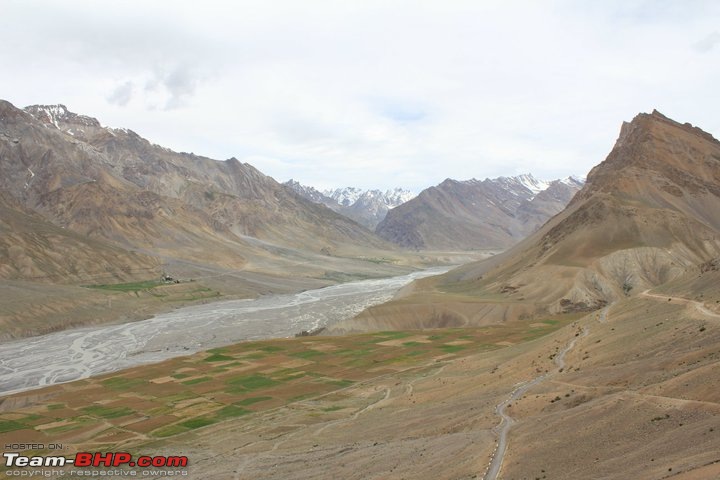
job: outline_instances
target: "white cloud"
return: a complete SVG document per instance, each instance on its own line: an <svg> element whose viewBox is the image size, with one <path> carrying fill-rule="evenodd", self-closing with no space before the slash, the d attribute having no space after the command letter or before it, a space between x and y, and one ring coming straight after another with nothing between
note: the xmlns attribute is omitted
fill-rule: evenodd
<svg viewBox="0 0 720 480"><path fill-rule="evenodd" d="M699 52L704 53L708 52L714 49L716 45L720 44L720 32L714 31L703 38L697 42L693 45L695 49Z"/></svg>
<svg viewBox="0 0 720 480"><path fill-rule="evenodd" d="M234 156L281 180L292 177L321 187L352 185L383 188L400 185L418 190L451 177L460 179L530 172L548 178L585 173L608 154L622 121L654 108L683 122L689 121L717 134L720 129L716 88L720 71L713 34L698 40L698 32L715 32L720 16L718 2L676 2L616 1L585 3L562 1L533 2L369 0L362 1L192 2L188 1L60 2L26 0L5 2L0 22L0 56L5 72L0 78L1 95L17 104L61 103L78 112L98 117L105 124L131 128L156 143L221 159ZM34 35L25 34L31 24Z"/></svg>
<svg viewBox="0 0 720 480"><path fill-rule="evenodd" d="M130 101L132 97L134 86L131 81L127 81L117 86L108 96L107 99L111 104L114 104L120 106L126 106Z"/></svg>

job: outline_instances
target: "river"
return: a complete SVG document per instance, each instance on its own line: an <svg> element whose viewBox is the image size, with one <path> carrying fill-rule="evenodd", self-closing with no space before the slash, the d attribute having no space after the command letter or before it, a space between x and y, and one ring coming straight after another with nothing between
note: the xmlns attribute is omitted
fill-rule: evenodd
<svg viewBox="0 0 720 480"><path fill-rule="evenodd" d="M416 279L446 272L451 267L438 267L402 276L353 282L292 294L268 296L256 299L222 301L182 308L142 321L124 324L79 328L0 344L0 396L70 381L190 354L207 349L250 340L290 337L304 330L308 331L353 317L366 308L388 301L400 288Z"/></svg>

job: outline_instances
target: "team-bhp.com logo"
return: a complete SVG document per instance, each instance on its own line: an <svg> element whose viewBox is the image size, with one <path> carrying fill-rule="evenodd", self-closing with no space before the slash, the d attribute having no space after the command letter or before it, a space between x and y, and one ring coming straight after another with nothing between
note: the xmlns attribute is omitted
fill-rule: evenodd
<svg viewBox="0 0 720 480"><path fill-rule="evenodd" d="M7 452L2 454L5 458L5 467L61 467L71 465L78 467L121 467L125 466L147 468L162 468L166 467L173 468L183 468L188 466L188 456L140 456L135 460L131 454L125 452L107 453L103 454L98 452L93 453L85 452L76 453L73 459L62 456L38 456L28 457L19 453Z"/></svg>

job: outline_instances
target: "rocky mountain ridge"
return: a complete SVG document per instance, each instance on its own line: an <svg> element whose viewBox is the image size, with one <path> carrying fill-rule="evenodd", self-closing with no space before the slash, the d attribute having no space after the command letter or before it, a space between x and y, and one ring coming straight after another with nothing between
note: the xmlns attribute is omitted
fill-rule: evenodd
<svg viewBox="0 0 720 480"><path fill-rule="evenodd" d="M384 218L389 210L410 200L415 196L411 191L400 188L389 189L384 192L376 189L365 190L355 187L347 187L320 191L311 186L305 186L292 179L283 184L310 201L321 204L373 230L379 222Z"/></svg>
<svg viewBox="0 0 720 480"><path fill-rule="evenodd" d="M299 197L253 167L234 158L218 161L192 154L176 152L153 144L131 130L104 127L94 118L69 112L63 105L35 106L20 109L5 101L0 102L0 190L25 210L41 217L50 224L103 245L128 252L144 252L154 258L156 265L173 259L237 268L247 267L249 257L276 257L274 252L245 239L250 237L275 245L312 252L332 252L349 245L382 249L389 246L371 232L335 212ZM115 269L107 267L107 279L126 279L133 276L123 274L125 262L118 262ZM6 270L23 278L21 265ZM42 274L42 265L36 265L35 276ZM59 275L57 268L53 268L52 275Z"/></svg>
<svg viewBox="0 0 720 480"><path fill-rule="evenodd" d="M377 189L364 190L356 187L343 187L345 188L327 189L323 191L324 195L334 200L339 204L343 206L351 206L362 200L373 198L387 206L393 208L414 198L416 196L410 191L397 187L393 189L389 189L384 192Z"/></svg>
<svg viewBox="0 0 720 480"><path fill-rule="evenodd" d="M463 181L447 179L438 185L424 190L417 197L390 211L384 220L377 226L376 231L382 238L406 248L425 249L455 249L460 250L483 249L504 249L516 243L534 231L551 217L561 211L583 184L583 180L572 177L548 182L537 179L530 174L481 180L474 179Z"/></svg>

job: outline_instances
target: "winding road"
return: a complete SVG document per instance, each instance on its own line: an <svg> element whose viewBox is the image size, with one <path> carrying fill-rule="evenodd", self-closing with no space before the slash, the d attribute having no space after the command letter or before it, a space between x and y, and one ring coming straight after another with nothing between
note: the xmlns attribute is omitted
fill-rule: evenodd
<svg viewBox="0 0 720 480"><path fill-rule="evenodd" d="M488 468L483 478L485 480L496 480L500 472L507 448L507 435L515 420L505 412L506 408L529 390L549 377L565 368L565 356L575 345L578 340L589 333L588 327L584 327L581 335L574 337L554 359L558 369L554 372L542 375L530 381L516 387L505 401L497 405L496 412L501 418L501 422L494 430L498 437L496 448L492 455ZM667 295L649 293L649 289L639 293L642 296L664 301L668 300L693 306L700 313L709 317L720 319L720 314L710 310L701 302L689 299ZM600 310L597 320L601 323L606 323L610 305Z"/></svg>
<svg viewBox="0 0 720 480"><path fill-rule="evenodd" d="M508 442L507 437L511 427L515 422L513 418L509 415L505 411L508 406L522 396L530 389L539 384L554 374L565 368L565 356L575 345L578 340L588 335L589 331L588 327L583 327L582 334L574 337L568 343L554 358L555 363L558 368L555 372L541 375L528 382L521 384L514 389L506 400L496 406L496 413L501 417L501 421L499 425L493 429L498 437L497 443L486 472L483 478L485 480L496 480L501 470L507 448ZM603 314L607 315L607 309L605 309Z"/></svg>

